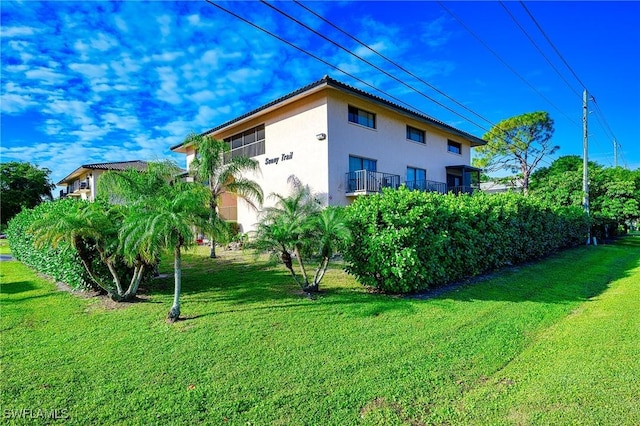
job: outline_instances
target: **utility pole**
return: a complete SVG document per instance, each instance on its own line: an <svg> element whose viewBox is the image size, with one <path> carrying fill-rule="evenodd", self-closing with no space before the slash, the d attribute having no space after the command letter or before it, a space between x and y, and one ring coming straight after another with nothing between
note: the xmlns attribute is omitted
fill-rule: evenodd
<svg viewBox="0 0 640 426"><path fill-rule="evenodd" d="M617 153L618 145L617 141L614 137L613 144L614 142L614 167L618 168L618 157Z"/></svg>
<svg viewBox="0 0 640 426"><path fill-rule="evenodd" d="M585 87L583 94L583 207L586 215L589 216L589 194L588 171L588 94ZM586 244L589 245L591 242L591 238L590 227L589 227L587 240Z"/></svg>

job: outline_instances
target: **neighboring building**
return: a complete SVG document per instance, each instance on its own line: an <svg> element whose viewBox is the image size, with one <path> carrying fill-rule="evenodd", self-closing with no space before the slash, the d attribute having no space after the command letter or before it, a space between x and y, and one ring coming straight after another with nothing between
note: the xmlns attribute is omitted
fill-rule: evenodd
<svg viewBox="0 0 640 426"><path fill-rule="evenodd" d="M261 184L266 197L271 193L287 194L290 189L287 183L288 176L294 175L320 195L328 205L348 205L355 197L378 192L384 187L396 188L403 183L413 189L447 192L470 191L478 187L480 169L470 167L470 148L485 145L486 141L441 122L325 76L324 78L203 133L228 142L231 149L229 156L243 155L255 158L261 164L261 173L248 176ZM220 213L225 219L237 221L244 232L251 230L258 219L258 213L241 200L228 196L223 199ZM178 144L170 149L186 154L187 168L196 155L193 145Z"/></svg>
<svg viewBox="0 0 640 426"><path fill-rule="evenodd" d="M56 184L59 186L65 186L66 190L60 190L60 198L67 197L75 197L92 201L95 200L97 193L97 185L100 175L106 171L112 170L121 171L129 169L146 170L148 164L143 161L136 160L130 161L104 163L87 164L79 167L59 182Z"/></svg>
<svg viewBox="0 0 640 426"><path fill-rule="evenodd" d="M489 181L480 183L480 188L483 192L490 193L513 192L522 192L523 189L522 180L515 177L507 180L503 179L499 181Z"/></svg>

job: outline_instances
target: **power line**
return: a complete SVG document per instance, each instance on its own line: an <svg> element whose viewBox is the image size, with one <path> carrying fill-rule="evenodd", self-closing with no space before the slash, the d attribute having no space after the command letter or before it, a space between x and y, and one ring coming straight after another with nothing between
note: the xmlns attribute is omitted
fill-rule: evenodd
<svg viewBox="0 0 640 426"><path fill-rule="evenodd" d="M276 39L317 60L330 67L335 69L361 83L407 106L411 109L424 115L427 115L417 108L398 98L347 72L312 53L267 30L231 11L213 2L213 0L205 0L210 4ZM284 15L333 44L349 53L383 73L396 80L398 79L366 60L348 50L327 37L323 36L304 24L300 23L297 19L291 17L265 2L264 3L268 6ZM428 98L437 104L466 120L486 131L487 129L444 105L436 101L409 85L403 83L404 85ZM501 128L497 125L492 125L499 131L510 137L509 132ZM547 161L541 157L535 162L543 161ZM517 142L517 138L513 139Z"/></svg>
<svg viewBox="0 0 640 426"><path fill-rule="evenodd" d="M556 47L541 26L527 7L523 1L519 1L521 5L542 34L553 49L573 75L576 79L581 85L583 89L587 89L586 85L582 81L577 75L573 69L568 63L563 56Z"/></svg>
<svg viewBox="0 0 640 426"><path fill-rule="evenodd" d="M496 52L486 43L472 30L456 15L440 1L436 2L459 23L464 28L480 43L499 60L502 64L519 78L543 99L557 110L563 115L572 123L577 126L580 125L558 107L527 80L512 67Z"/></svg>
<svg viewBox="0 0 640 426"><path fill-rule="evenodd" d="M385 91L346 71L337 66L332 64L316 55L298 46L260 26L225 8L213 2L213 0L206 0L207 3L229 14L251 26L290 46L303 53L344 74L374 90L379 92L414 111L426 116L428 115L417 108L397 97L392 95ZM464 119L471 122L487 132L489 130L480 125L471 121L467 118L454 111L453 112Z"/></svg>
<svg viewBox="0 0 640 426"><path fill-rule="evenodd" d="M537 50L551 67L558 75L571 91L577 96L581 99L581 94L572 87L570 83L569 83L555 66L549 59L538 45L506 6L502 0L500 3L507 13L528 39Z"/></svg>
<svg viewBox="0 0 640 426"><path fill-rule="evenodd" d="M417 93L423 96L457 115L467 121L487 131L487 129L469 119L425 94L412 86L367 60L347 49L331 39L286 13L263 0L261 2L301 26L317 35L337 47L362 61L391 78ZM415 75L406 69L348 33L326 19L300 3L294 0L294 2L348 36L400 69L418 80L423 82L427 85L470 112L488 122L492 127L504 133L505 137L520 141L489 120L465 106L446 94Z"/></svg>
<svg viewBox="0 0 640 426"><path fill-rule="evenodd" d="M353 52L331 39L305 24L299 20L274 6L264 0L260 0L260 2L313 33L342 50L370 66L408 88L465 120L484 130L488 130L481 125L473 121L449 107L445 105L414 87L408 83L390 73L357 54ZM464 107L468 111L481 118L493 126L494 124L489 120L485 118L468 108ZM456 101L457 104L462 105L462 104Z"/></svg>
<svg viewBox="0 0 640 426"><path fill-rule="evenodd" d="M293 2L345 35L381 58L390 63L399 69L443 96L462 108L494 126L496 125L490 120L481 115L455 99L409 70L399 64L381 53L372 47L338 26L321 15L317 13L297 0L293 0Z"/></svg>

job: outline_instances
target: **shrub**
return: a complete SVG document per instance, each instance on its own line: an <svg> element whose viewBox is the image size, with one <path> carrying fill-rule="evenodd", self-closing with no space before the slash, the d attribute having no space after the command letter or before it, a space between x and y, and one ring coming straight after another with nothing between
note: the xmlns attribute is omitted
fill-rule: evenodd
<svg viewBox="0 0 640 426"><path fill-rule="evenodd" d="M54 227L62 218L67 217L87 202L68 198L41 204L32 209L25 209L9 222L7 237L14 257L41 273L57 281L63 282L75 289L93 289L113 295L115 290L114 278L106 263L101 257L95 239L83 238L77 241L78 249L70 244L66 238L55 238L55 246L45 243L36 244L36 234L40 231L52 229L43 226ZM113 253L108 257L114 272L125 282L130 281L134 272L133 267L127 265L120 253ZM156 264L148 264L141 277L141 282L146 284L153 276ZM82 252L94 277L89 275L78 253L79 248ZM102 228L98 231L104 235L106 229ZM99 206L98 202L86 206ZM46 218L44 224L41 219ZM117 245L117 240L112 243Z"/></svg>
<svg viewBox="0 0 640 426"><path fill-rule="evenodd" d="M59 281L63 282L76 289L86 289L92 287L92 282L85 269L82 265L75 249L62 241L57 248L45 247L37 250L34 246L34 236L28 231L32 223L37 219L50 212L56 211L64 211L70 208L71 204L78 201L71 199L63 199L52 202L42 203L32 209L24 209L8 222L7 236L13 257L41 273Z"/></svg>
<svg viewBox="0 0 640 426"><path fill-rule="evenodd" d="M504 266L543 257L559 249L585 242L588 221L580 208L552 207L539 200L513 193L460 195L419 192L401 188L397 190L389 190L380 195L359 198L347 209L347 219L352 237L342 248L342 254L347 264L347 271L356 276L361 283L390 293L405 293L414 292L470 277Z"/></svg>

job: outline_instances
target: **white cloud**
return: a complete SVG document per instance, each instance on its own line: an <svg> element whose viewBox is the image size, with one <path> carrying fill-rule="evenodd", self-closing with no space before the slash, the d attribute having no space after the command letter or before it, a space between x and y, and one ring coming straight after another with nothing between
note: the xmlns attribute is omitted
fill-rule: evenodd
<svg viewBox="0 0 640 426"><path fill-rule="evenodd" d="M242 68L229 72L226 77L232 82L236 84L255 84L255 81L251 81L256 79L263 75L264 71L260 69L246 68Z"/></svg>
<svg viewBox="0 0 640 426"><path fill-rule="evenodd" d="M115 47L119 44L117 40L113 37L109 35L103 33L99 33L96 38L92 38L90 41L91 48L95 49L101 52L107 51Z"/></svg>
<svg viewBox="0 0 640 426"><path fill-rule="evenodd" d="M5 93L0 96L0 109L2 113L9 114L14 114L22 112L32 107L38 106L36 102L28 95L21 95L13 93Z"/></svg>
<svg viewBox="0 0 640 426"><path fill-rule="evenodd" d="M68 132L72 135L76 136L82 141L92 142L100 139L104 136L110 132L110 128L105 126L106 127L100 127L94 124L85 124L79 127L81 129Z"/></svg>
<svg viewBox="0 0 640 426"><path fill-rule="evenodd" d="M107 113L102 115L102 119L110 126L116 128L131 131L139 129L140 123L137 117L133 116L123 116L113 113Z"/></svg>
<svg viewBox="0 0 640 426"><path fill-rule="evenodd" d="M163 15L156 18L157 23L159 24L159 28L163 36L166 37L171 34L172 26L171 28L172 19L170 15Z"/></svg>
<svg viewBox="0 0 640 426"><path fill-rule="evenodd" d="M444 25L446 21L445 17L443 16L430 22L422 24L421 29L421 36L420 38L424 43L433 48L437 48L446 44L451 37L452 33L445 30Z"/></svg>
<svg viewBox="0 0 640 426"><path fill-rule="evenodd" d="M202 90L187 96L187 98L194 102L198 104L209 102L215 100L217 97L216 93L210 90Z"/></svg>
<svg viewBox="0 0 640 426"><path fill-rule="evenodd" d="M58 85L63 83L68 79L65 75L49 68L42 67L38 67L25 72L25 78L32 80L39 80L41 84L50 85Z"/></svg>
<svg viewBox="0 0 640 426"><path fill-rule="evenodd" d="M103 78L107 73L108 69L107 65L103 64L78 63L73 63L69 65L70 69L79 73L86 77L88 79Z"/></svg>
<svg viewBox="0 0 640 426"><path fill-rule="evenodd" d="M177 93L178 89L178 77L171 67L160 67L156 68L160 81L160 88L156 92L156 97L160 100L175 105L182 102L181 96Z"/></svg>
<svg viewBox="0 0 640 426"><path fill-rule="evenodd" d="M38 33L40 30L36 28L27 26L14 26L10 27L4 27L0 28L0 36L9 38L14 37L19 37L30 36Z"/></svg>
<svg viewBox="0 0 640 426"><path fill-rule="evenodd" d="M118 77L125 79L129 79L131 74L136 73L142 68L142 65L137 61L133 59L127 54L123 53L119 59L115 59L110 62L110 66Z"/></svg>
<svg viewBox="0 0 640 426"><path fill-rule="evenodd" d="M89 115L89 104L83 101L75 100L67 100L53 99L43 110L43 112L56 115L61 115L69 117L73 124L85 126L93 123L93 119Z"/></svg>
<svg viewBox="0 0 640 426"><path fill-rule="evenodd" d="M180 57L184 56L184 52L179 51L175 51L173 52L163 52L160 54L152 55L151 58L152 60L157 61L167 62L171 62Z"/></svg>
<svg viewBox="0 0 640 426"><path fill-rule="evenodd" d="M129 31L127 23L125 19L118 15L114 15L114 22L117 28L121 31L126 33Z"/></svg>

